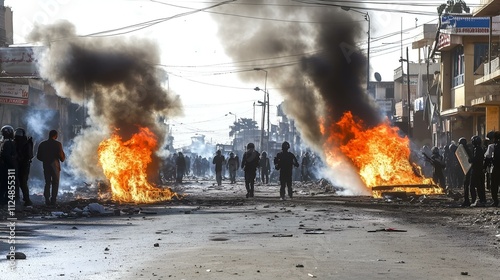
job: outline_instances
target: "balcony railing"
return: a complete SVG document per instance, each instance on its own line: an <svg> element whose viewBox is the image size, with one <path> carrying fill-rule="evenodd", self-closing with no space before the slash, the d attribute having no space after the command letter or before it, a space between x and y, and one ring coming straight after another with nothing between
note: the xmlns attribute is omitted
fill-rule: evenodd
<svg viewBox="0 0 500 280"><path fill-rule="evenodd" d="M500 58L498 57L497 57L494 59L489 63L485 63L483 67L484 67L484 75L486 75L490 74L490 64L491 66L491 73L492 73L499 69L500 63Z"/></svg>
<svg viewBox="0 0 500 280"><path fill-rule="evenodd" d="M460 85L464 84L464 74L461 74L453 78L453 82L452 87L456 87Z"/></svg>

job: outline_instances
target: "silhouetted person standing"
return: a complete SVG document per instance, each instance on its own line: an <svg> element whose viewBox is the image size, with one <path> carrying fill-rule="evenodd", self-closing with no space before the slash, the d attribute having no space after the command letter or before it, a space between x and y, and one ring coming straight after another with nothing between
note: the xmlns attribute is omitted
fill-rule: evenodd
<svg viewBox="0 0 500 280"><path fill-rule="evenodd" d="M176 159L176 182L178 183L182 183L182 180L186 170L186 160L182 152L180 152L179 151L178 156Z"/></svg>
<svg viewBox="0 0 500 280"><path fill-rule="evenodd" d="M13 139L14 137L14 131L13 127L9 125L6 125L1 128L1 133L3 137L3 140L1 144L0 157L0 205L8 204L11 200L9 192L15 192L15 186L9 178L9 176L17 177L17 155L15 143Z"/></svg>
<svg viewBox="0 0 500 280"><path fill-rule="evenodd" d="M471 171L470 183L469 190L470 188L472 202L471 206L486 206L485 183L484 181L485 175L483 171L484 162L484 151L481 145L483 140L478 136L473 136L471 140L473 146L472 157L468 159L471 164L470 173ZM478 199L476 201L476 193Z"/></svg>
<svg viewBox="0 0 500 280"><path fill-rule="evenodd" d="M229 171L230 183L232 184L236 183L236 173L239 168L239 160L237 156L232 152L231 151L229 159L227 161L227 168Z"/></svg>
<svg viewBox="0 0 500 280"><path fill-rule="evenodd" d="M269 159L266 152L264 152L266 151L262 152L259 164L260 168L261 178L262 183L264 184L268 184L269 182L269 177L271 168Z"/></svg>
<svg viewBox="0 0 500 280"><path fill-rule="evenodd" d="M58 132L55 130L51 130L49 133L49 138L46 140L40 143L37 153L37 159L42 161L45 181L44 193L45 201L46 205L55 205L57 201L58 190L59 186L60 173L61 169L60 162L64 162L65 158L65 154L63 150L62 145L59 141L55 140L58 138Z"/></svg>
<svg viewBox="0 0 500 280"><path fill-rule="evenodd" d="M285 201L285 188L287 188L289 197L292 198L293 196L292 183L293 167L299 167L298 161L294 154L288 151L291 145L286 141L282 145L282 151L277 154L274 160L275 168L280 171L280 198Z"/></svg>
<svg viewBox="0 0 500 280"><path fill-rule="evenodd" d="M489 206L497 207L499 206L498 193L500 182L500 131L496 131L494 134L493 139L489 138L494 141L490 145L494 149L488 149L484 157L488 157L492 159L493 168L491 172L491 186L490 184L491 196L494 202Z"/></svg>
<svg viewBox="0 0 500 280"><path fill-rule="evenodd" d="M16 179L16 196L19 200L19 194L21 190L23 196L24 206L31 206L32 204L30 199L29 194L28 180L30 171L30 167L32 160L34 151L33 150L34 143L31 137L28 138L24 129L22 128L18 128L15 130L14 141L16 145L17 157L18 169Z"/></svg>
<svg viewBox="0 0 500 280"><path fill-rule="evenodd" d="M247 191L246 197L254 197L254 187L256 175L256 171L259 165L260 157L260 153L255 150L255 146L252 142L247 145L247 150L244 154L242 159L241 166L244 171L245 182L245 186Z"/></svg>
<svg viewBox="0 0 500 280"><path fill-rule="evenodd" d="M216 155L213 159L212 163L215 165L215 169L216 179L218 186L221 186L222 180L222 168L225 161L225 159L220 150L217 150Z"/></svg>

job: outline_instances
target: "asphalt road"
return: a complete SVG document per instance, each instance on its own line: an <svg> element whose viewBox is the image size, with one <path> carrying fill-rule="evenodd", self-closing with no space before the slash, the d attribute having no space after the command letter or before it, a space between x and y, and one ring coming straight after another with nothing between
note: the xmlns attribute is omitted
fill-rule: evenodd
<svg viewBox="0 0 500 280"><path fill-rule="evenodd" d="M255 198L245 200L241 185L225 185L221 188L195 183L183 186L184 200L151 205L133 205L135 212L118 216L97 216L77 218L66 218L34 215L16 222L16 251L25 253L28 258L11 262L4 257L0 262L0 279L261 279L495 279L499 279L500 271L497 255L477 244L471 244L463 232L456 232L447 226L431 226L427 223L408 222L392 211L370 207L363 207L351 202L358 199L340 198L328 193L312 196L305 191L299 192L294 200L279 201L275 186L259 187ZM7 243L9 232L5 227L0 231L2 243L0 249L6 255L9 251ZM126 205L104 205L112 209L123 209Z"/></svg>

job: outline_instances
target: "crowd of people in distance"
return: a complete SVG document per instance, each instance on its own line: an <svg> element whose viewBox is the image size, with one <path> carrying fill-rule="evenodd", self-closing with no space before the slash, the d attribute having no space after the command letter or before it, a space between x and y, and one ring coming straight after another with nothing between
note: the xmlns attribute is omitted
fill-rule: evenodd
<svg viewBox="0 0 500 280"><path fill-rule="evenodd" d="M217 150L213 158L205 157L198 155L194 155L188 156L181 152L174 153L168 157L161 167L160 174L160 181L163 183L171 183L182 184L186 177L194 179L205 178L215 178L217 186L221 186L224 180L228 180L230 184L235 184L238 179L245 182L245 186L247 191L246 197L253 197L255 183L266 185L272 183L277 183L284 184L280 193L280 198L285 200L285 192L288 191L288 197L292 198L292 181L301 181L305 182L309 181L318 180L317 171L321 166L320 158L307 151L303 153L302 157L297 158L294 154L289 151L290 147L289 143L285 141L282 145L282 151L277 153L274 157L265 151L261 152L256 151L254 143L247 143L246 150L242 155L238 155L234 152L224 155L221 150ZM296 172L292 172L291 166L298 168ZM292 160L292 164L287 164Z"/></svg>

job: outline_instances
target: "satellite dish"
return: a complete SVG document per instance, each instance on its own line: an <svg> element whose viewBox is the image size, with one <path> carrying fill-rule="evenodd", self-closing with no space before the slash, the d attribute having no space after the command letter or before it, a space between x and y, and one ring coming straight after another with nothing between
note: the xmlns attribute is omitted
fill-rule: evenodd
<svg viewBox="0 0 500 280"><path fill-rule="evenodd" d="M375 72L374 75L377 82L381 82L382 78L380 74L381 73Z"/></svg>

